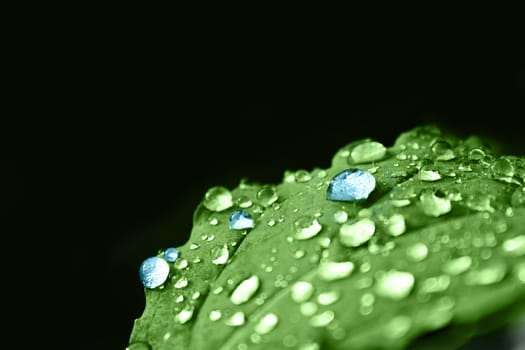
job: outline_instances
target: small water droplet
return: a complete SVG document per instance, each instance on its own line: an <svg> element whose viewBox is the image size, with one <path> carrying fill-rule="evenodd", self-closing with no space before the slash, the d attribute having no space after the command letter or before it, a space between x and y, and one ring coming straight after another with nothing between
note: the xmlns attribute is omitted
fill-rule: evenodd
<svg viewBox="0 0 525 350"><path fill-rule="evenodd" d="M271 219L267 221L267 225L271 227L275 226L276 222L274 219Z"/></svg>
<svg viewBox="0 0 525 350"><path fill-rule="evenodd" d="M466 271L471 267L472 263L472 258L469 256L463 256L448 261L444 264L442 268L445 273L452 275L458 275L465 272Z"/></svg>
<svg viewBox="0 0 525 350"><path fill-rule="evenodd" d="M294 335L288 334L289 335L285 335L283 339L283 344L285 347L292 348L296 346L297 344L297 339Z"/></svg>
<svg viewBox="0 0 525 350"><path fill-rule="evenodd" d="M176 300L176 303L180 303L184 302L185 297L183 296L185 295L180 295L176 298L175 302Z"/></svg>
<svg viewBox="0 0 525 350"><path fill-rule="evenodd" d="M502 247L504 251L505 252L510 255L516 256L520 256L525 255L525 235L520 235L513 238L507 239L507 240L503 242Z"/></svg>
<svg viewBox="0 0 525 350"><path fill-rule="evenodd" d="M491 170L496 178L512 178L514 175L514 168L512 164L508 159L504 158L500 158L491 163Z"/></svg>
<svg viewBox="0 0 525 350"><path fill-rule="evenodd" d="M142 283L145 288L153 289L160 286L167 280L170 270L168 263L164 259L157 257L149 257L142 262L139 269L139 276Z"/></svg>
<svg viewBox="0 0 525 350"><path fill-rule="evenodd" d="M174 265L176 269L181 270L182 270L188 267L189 263L188 264L188 260L184 259L179 259L181 260L177 260Z"/></svg>
<svg viewBox="0 0 525 350"><path fill-rule="evenodd" d="M306 343L301 345L298 349L299 350L320 350L321 348L319 344L315 342L309 342L311 343Z"/></svg>
<svg viewBox="0 0 525 350"><path fill-rule="evenodd" d="M267 334L271 332L277 325L279 321L279 319L277 315L273 313L269 313L265 315L264 315L255 326L254 328L255 332L261 335Z"/></svg>
<svg viewBox="0 0 525 350"><path fill-rule="evenodd" d="M223 292L224 290L225 289L221 286L217 286L216 288L212 290L212 294L217 295Z"/></svg>
<svg viewBox="0 0 525 350"><path fill-rule="evenodd" d="M450 212L452 207L450 199L443 198L436 196L434 192L430 191L431 192L425 192L421 194L420 199L421 208L426 215L434 217L438 217L442 215L446 214Z"/></svg>
<svg viewBox="0 0 525 350"><path fill-rule="evenodd" d="M243 195L238 197L237 197L235 201L236 205L244 209L251 207L253 204L249 197Z"/></svg>
<svg viewBox="0 0 525 350"><path fill-rule="evenodd" d="M240 282L238 286L235 288L230 297L231 302L236 305L240 305L250 300L250 299L256 292L259 287L260 282L258 277L255 275L253 275L248 278Z"/></svg>
<svg viewBox="0 0 525 350"><path fill-rule="evenodd" d="M317 298L317 303L324 306L333 304L334 303L340 299L341 293L337 291L326 291L328 292L323 292L318 295Z"/></svg>
<svg viewBox="0 0 525 350"><path fill-rule="evenodd" d="M180 254L180 253L176 248L172 247L168 248L164 251L164 259L169 262L175 262L178 258Z"/></svg>
<svg viewBox="0 0 525 350"><path fill-rule="evenodd" d="M362 295L360 299L360 303L363 307L364 306L368 307L373 305L375 301L375 296L371 293L366 293Z"/></svg>
<svg viewBox="0 0 525 350"><path fill-rule="evenodd" d="M231 215L229 219L229 225L230 229L235 230L243 230L250 229L254 227L254 220L250 214L243 210L235 210Z"/></svg>
<svg viewBox="0 0 525 350"><path fill-rule="evenodd" d="M295 233L294 238L298 240L304 240L309 239L317 235L321 231L322 227L318 220L311 216L302 216L295 220L293 224Z"/></svg>
<svg viewBox="0 0 525 350"><path fill-rule="evenodd" d="M208 210L219 212L227 209L233 206L233 201L231 193L227 188L220 186L216 186L211 188L206 192L203 204Z"/></svg>
<svg viewBox="0 0 525 350"><path fill-rule="evenodd" d="M348 215L345 211L341 210L337 210L333 215L335 222L341 224L345 223L348 219Z"/></svg>
<svg viewBox="0 0 525 350"><path fill-rule="evenodd" d="M351 224L343 224L340 228L339 233L339 237L342 244L349 247L357 247L367 242L373 235L375 231L375 225L373 221L369 219L365 218Z"/></svg>
<svg viewBox="0 0 525 350"><path fill-rule="evenodd" d="M363 163L367 163L380 160L384 158L386 154L386 149L384 145L378 142L374 141L368 141L355 146L351 152L349 161L356 164Z"/></svg>
<svg viewBox="0 0 525 350"><path fill-rule="evenodd" d="M386 324L384 330L386 338L395 339L400 338L406 335L410 329L412 324L412 320L407 316L401 315L395 317Z"/></svg>
<svg viewBox="0 0 525 350"><path fill-rule="evenodd" d="M434 277L430 277L426 279L422 282L420 287L419 292L428 294L433 293L441 292L447 289L450 283L450 278L447 274Z"/></svg>
<svg viewBox="0 0 525 350"><path fill-rule="evenodd" d="M219 221L218 219L214 217L210 217L209 222L209 223L211 226L215 226L218 225Z"/></svg>
<svg viewBox="0 0 525 350"><path fill-rule="evenodd" d="M235 327L243 325L245 322L245 316L244 312L240 311L238 311L231 315L229 318L223 320L226 325Z"/></svg>
<svg viewBox="0 0 525 350"><path fill-rule="evenodd" d="M310 316L314 315L317 311L318 310L318 306L316 303L312 302L305 302L300 305L300 311L303 316Z"/></svg>
<svg viewBox="0 0 525 350"><path fill-rule="evenodd" d="M505 264L498 262L478 269L469 271L464 277L464 282L469 285L488 285L496 283L500 281L504 278L507 269Z"/></svg>
<svg viewBox="0 0 525 350"><path fill-rule="evenodd" d="M313 327L324 327L331 323L334 320L335 316L334 312L330 310L326 310L326 311L312 317L310 320L309 324Z"/></svg>
<svg viewBox="0 0 525 350"><path fill-rule="evenodd" d="M222 318L222 312L219 310L212 310L211 312L210 310L209 319L212 321L216 321Z"/></svg>
<svg viewBox="0 0 525 350"><path fill-rule="evenodd" d="M422 162L423 165L421 167L419 171L419 179L422 181L431 182L436 181L441 179L441 175L437 169L436 169L431 161L425 160L429 162Z"/></svg>
<svg viewBox="0 0 525 350"><path fill-rule="evenodd" d="M486 155L484 151L483 150L478 148L473 148L469 153L468 158L472 161L478 161L482 160L485 156Z"/></svg>
<svg viewBox="0 0 525 350"><path fill-rule="evenodd" d="M397 200L390 200L390 203L395 207L403 207L407 206L411 204L410 200L406 199L399 199Z"/></svg>
<svg viewBox="0 0 525 350"><path fill-rule="evenodd" d="M456 157L452 149L451 145L447 142L443 140L439 140L435 142L431 145L431 149L435 156L436 156L436 160L446 161L454 159Z"/></svg>
<svg viewBox="0 0 525 350"><path fill-rule="evenodd" d="M348 277L353 272L354 268L354 264L349 261L344 262L322 262L318 269L318 274L320 278L326 281L332 281L337 280Z"/></svg>
<svg viewBox="0 0 525 350"><path fill-rule="evenodd" d="M189 283L187 277L182 277L178 279L174 285L175 288L179 289L187 287L188 283Z"/></svg>
<svg viewBox="0 0 525 350"><path fill-rule="evenodd" d="M411 273L407 272L394 270L387 271L377 278L377 282L375 286L375 290L378 295L387 298L394 300L399 300L403 299L409 295L413 288L415 279Z"/></svg>
<svg viewBox="0 0 525 350"><path fill-rule="evenodd" d="M175 317L175 319L178 323L183 324L187 323L188 321L192 319L194 312L194 306L190 305L188 305L183 308Z"/></svg>
<svg viewBox="0 0 525 350"><path fill-rule="evenodd" d="M291 286L290 293L292 300L297 303L302 303L308 300L312 295L314 291L314 288L312 284L308 282L304 281L297 281Z"/></svg>
<svg viewBox="0 0 525 350"><path fill-rule="evenodd" d="M190 243L189 249L191 250L195 250L199 248L200 246L199 244L193 243L191 245Z"/></svg>
<svg viewBox="0 0 525 350"><path fill-rule="evenodd" d="M272 186L264 186L257 192L256 197L257 199L262 206L267 207L271 205L277 201L278 200L278 196L275 190Z"/></svg>
<svg viewBox="0 0 525 350"><path fill-rule="evenodd" d="M309 172L305 170L301 169L296 171L294 177L295 175L295 181L299 183L303 183L307 182L311 180L311 176Z"/></svg>
<svg viewBox="0 0 525 350"><path fill-rule="evenodd" d="M402 235L406 230L406 226L404 216L400 214L394 214L389 218L387 220L387 232L391 235L396 237Z"/></svg>
<svg viewBox="0 0 525 350"><path fill-rule="evenodd" d="M407 255L412 261L419 262L425 259L428 255L428 247L423 243L419 242L414 244L407 248L406 253Z"/></svg>
<svg viewBox="0 0 525 350"><path fill-rule="evenodd" d="M354 201L366 199L375 188L376 182L373 175L366 171L358 169L346 169L333 177L330 182L327 191L327 199L334 201Z"/></svg>
<svg viewBox="0 0 525 350"><path fill-rule="evenodd" d="M191 297L192 300L198 300L200 298L201 294L199 291L197 291L193 293Z"/></svg>
<svg viewBox="0 0 525 350"><path fill-rule="evenodd" d="M213 247L210 251L210 254L212 259L212 263L216 265L219 265L226 264L229 258L229 254L228 247L225 243L224 245L220 246Z"/></svg>

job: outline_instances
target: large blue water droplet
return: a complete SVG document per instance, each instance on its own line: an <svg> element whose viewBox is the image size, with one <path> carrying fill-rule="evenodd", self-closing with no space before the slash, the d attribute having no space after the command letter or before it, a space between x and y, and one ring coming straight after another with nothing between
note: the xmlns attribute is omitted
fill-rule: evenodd
<svg viewBox="0 0 525 350"><path fill-rule="evenodd" d="M157 257L150 257L145 259L140 266L139 272L139 276L141 281L145 288L155 288L163 284L166 280L169 274L170 270L168 263L164 259Z"/></svg>
<svg viewBox="0 0 525 350"><path fill-rule="evenodd" d="M164 259L169 262L175 262L178 258L180 254L180 253L176 248L172 247L168 248L164 251Z"/></svg>
<svg viewBox="0 0 525 350"><path fill-rule="evenodd" d="M237 210L232 213L229 220L229 225L230 229L235 230L241 230L250 229L254 227L254 221L251 215L245 211L241 210Z"/></svg>
<svg viewBox="0 0 525 350"><path fill-rule="evenodd" d="M329 184L327 191L327 199L334 201L353 201L366 199L374 189L376 184L374 176L367 171L359 169L346 169L333 177Z"/></svg>

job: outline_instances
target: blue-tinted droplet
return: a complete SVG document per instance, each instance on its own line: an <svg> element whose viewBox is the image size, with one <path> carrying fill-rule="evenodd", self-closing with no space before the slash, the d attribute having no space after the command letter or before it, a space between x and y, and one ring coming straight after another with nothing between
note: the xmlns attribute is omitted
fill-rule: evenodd
<svg viewBox="0 0 525 350"><path fill-rule="evenodd" d="M171 262L175 262L178 258L180 254L180 253L176 248L172 247L168 248L164 251L164 257L166 261Z"/></svg>
<svg viewBox="0 0 525 350"><path fill-rule="evenodd" d="M241 210L237 210L232 213L229 220L229 225L230 229L235 230L241 230L250 229L254 227L254 221L251 215L245 211Z"/></svg>
<svg viewBox="0 0 525 350"><path fill-rule="evenodd" d="M366 199L374 189L376 184L374 176L367 171L359 169L346 169L333 177L329 184L327 191L327 199L334 201L353 201Z"/></svg>
<svg viewBox="0 0 525 350"><path fill-rule="evenodd" d="M145 288L155 288L162 285L166 280L169 274L170 269L168 263L164 259L157 257L149 257L143 261L140 267L139 272L140 279Z"/></svg>

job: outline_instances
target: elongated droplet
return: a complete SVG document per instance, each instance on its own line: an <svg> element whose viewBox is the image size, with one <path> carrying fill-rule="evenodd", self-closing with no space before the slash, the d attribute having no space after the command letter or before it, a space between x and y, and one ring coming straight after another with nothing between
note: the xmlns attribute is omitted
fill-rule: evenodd
<svg viewBox="0 0 525 350"><path fill-rule="evenodd" d="M386 154L386 149L384 145L378 142L374 141L368 141L355 146L351 152L350 157L351 163L359 164L360 163L366 163L380 160L384 158Z"/></svg>
<svg viewBox="0 0 525 350"><path fill-rule="evenodd" d="M175 262L178 258L180 254L180 253L176 248L172 247L168 248L164 251L164 259L169 262Z"/></svg>
<svg viewBox="0 0 525 350"><path fill-rule="evenodd" d="M238 311L233 314L228 318L224 320L224 322L226 325L235 327L243 325L245 322L245 315L242 311Z"/></svg>
<svg viewBox="0 0 525 350"><path fill-rule="evenodd" d="M436 181L441 179L441 177L440 173L436 170L430 167L422 167L420 170L419 175L419 179L423 181L430 182Z"/></svg>
<svg viewBox="0 0 525 350"><path fill-rule="evenodd" d="M448 142L441 140L435 142L431 145L431 149L435 156L436 156L436 160L447 161L456 158L456 157L452 149L452 148Z"/></svg>
<svg viewBox="0 0 525 350"><path fill-rule="evenodd" d="M212 248L210 252L213 264L218 265L226 264L229 258L229 254L228 247L225 243L224 245Z"/></svg>
<svg viewBox="0 0 525 350"><path fill-rule="evenodd" d="M339 300L340 296L341 296L340 292L336 291L329 291L321 293L317 296L317 301L319 305L327 306L332 304Z"/></svg>
<svg viewBox="0 0 525 350"><path fill-rule="evenodd" d="M194 311L194 306L187 306L181 310L175 317L176 321L181 324L184 324L188 322L193 317Z"/></svg>
<svg viewBox="0 0 525 350"><path fill-rule="evenodd" d="M246 279L239 283L239 284L235 289L230 297L231 302L236 305L242 304L248 301L254 295L258 288L260 283L259 279L256 275L252 275L252 276Z"/></svg>
<svg viewBox="0 0 525 350"><path fill-rule="evenodd" d="M406 252L408 257L413 261L418 262L423 260L427 257L428 253L428 247L423 243L418 242L407 248Z"/></svg>
<svg viewBox="0 0 525 350"><path fill-rule="evenodd" d="M220 186L216 186L211 188L206 192L203 204L208 210L219 212L227 209L233 206L233 201L231 193L227 188Z"/></svg>
<svg viewBox="0 0 525 350"><path fill-rule="evenodd" d="M340 279L347 277L351 274L354 269L354 264L349 261L344 262L327 262L321 263L318 269L318 274L320 278L326 281L332 281Z"/></svg>
<svg viewBox="0 0 525 350"><path fill-rule="evenodd" d="M464 280L466 284L471 285L490 285L496 283L500 281L504 278L507 269L505 264L501 263L493 263L493 264L479 269L470 271L464 276Z"/></svg>
<svg viewBox="0 0 525 350"><path fill-rule="evenodd" d="M265 315L264 315L257 324L256 324L254 328L255 332L261 335L267 334L269 333L277 326L279 319L277 315L273 313L269 313Z"/></svg>
<svg viewBox="0 0 525 350"><path fill-rule="evenodd" d="M507 239L507 240L503 242L502 247L504 251L505 252L510 255L516 256L520 256L525 255L525 235L520 235L513 238Z"/></svg>
<svg viewBox="0 0 525 350"><path fill-rule="evenodd" d="M426 215L434 217L438 217L445 214L449 213L451 210L451 202L449 199L437 197L433 192L424 192L420 197L421 208Z"/></svg>
<svg viewBox="0 0 525 350"><path fill-rule="evenodd" d="M314 288L312 284L308 282L304 281L298 281L292 285L291 290L291 296L292 300L298 303L302 303L308 300L312 295L314 291Z"/></svg>
<svg viewBox="0 0 525 350"><path fill-rule="evenodd" d="M229 225L230 229L235 230L243 230L250 229L254 227L254 221L251 215L245 211L243 210L237 210L232 213L229 219Z"/></svg>
<svg viewBox="0 0 525 350"><path fill-rule="evenodd" d="M444 264L442 268L445 273L452 275L458 275L465 272L466 271L471 267L472 262L472 258L469 256L464 256L450 260Z"/></svg>
<svg viewBox="0 0 525 350"><path fill-rule="evenodd" d="M326 326L332 322L334 320L335 316L334 312L330 310L329 310L322 312L322 313L312 317L310 320L310 325L313 327L322 327Z"/></svg>
<svg viewBox="0 0 525 350"><path fill-rule="evenodd" d="M257 192L256 197L260 204L266 207L270 206L278 200L278 196L274 188L270 186L264 186Z"/></svg>
<svg viewBox="0 0 525 350"><path fill-rule="evenodd" d="M402 271L390 270L392 271L385 272L382 276L378 278L375 288L377 294L383 297L395 300L401 300L409 295L414 285L415 278L411 273Z"/></svg>
<svg viewBox="0 0 525 350"><path fill-rule="evenodd" d="M375 231L375 225L373 221L369 219L365 218L351 224L343 224L340 228L339 235L341 243L346 246L351 247L357 247L367 242L373 235Z"/></svg>
<svg viewBox="0 0 525 350"><path fill-rule="evenodd" d="M376 184L374 176L367 171L359 169L347 169L334 176L330 182L327 191L327 199L334 201L354 201L366 199L374 189Z"/></svg>
<svg viewBox="0 0 525 350"><path fill-rule="evenodd" d="M311 216L303 216L295 220L293 224L295 233L294 238L298 240L304 240L309 239L317 235L321 231L322 227L318 220Z"/></svg>
<svg viewBox="0 0 525 350"><path fill-rule="evenodd" d="M170 270L168 263L164 259L157 257L149 257L142 262L139 269L139 276L141 281L145 288L149 288L152 289L160 286L167 280Z"/></svg>

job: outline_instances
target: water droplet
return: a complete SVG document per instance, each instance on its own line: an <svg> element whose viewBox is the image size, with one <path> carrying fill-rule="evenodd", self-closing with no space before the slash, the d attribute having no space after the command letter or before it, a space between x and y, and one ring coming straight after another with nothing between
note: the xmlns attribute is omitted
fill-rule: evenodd
<svg viewBox="0 0 525 350"><path fill-rule="evenodd" d="M395 207L403 207L407 206L411 204L410 200L406 199L399 199L397 200L391 200L390 203Z"/></svg>
<svg viewBox="0 0 525 350"><path fill-rule="evenodd" d="M439 275L441 276L432 277L425 279L421 284L419 291L422 293L434 293L441 292L447 289L450 283L450 277L447 275Z"/></svg>
<svg viewBox="0 0 525 350"><path fill-rule="evenodd" d="M168 248L164 251L164 259L169 262L175 262L178 258L180 254L180 253L176 248L172 247Z"/></svg>
<svg viewBox="0 0 525 350"><path fill-rule="evenodd" d="M290 293L292 300L296 302L297 303L302 303L308 300L312 295L314 291L314 288L312 284L308 282L304 281L296 281L291 287Z"/></svg>
<svg viewBox="0 0 525 350"><path fill-rule="evenodd" d="M300 305L300 311L303 316L310 316L314 315L317 311L318 310L318 306L316 303L312 302L305 302Z"/></svg>
<svg viewBox="0 0 525 350"><path fill-rule="evenodd" d="M315 342L311 342L311 343L302 344L298 349L299 350L320 350L321 348L319 344Z"/></svg>
<svg viewBox="0 0 525 350"><path fill-rule="evenodd" d="M197 291L193 293L191 297L192 300L198 300L200 298L201 294L199 291Z"/></svg>
<svg viewBox="0 0 525 350"><path fill-rule="evenodd" d="M333 177L329 184L327 191L327 199L334 201L354 201L366 199L375 188L376 182L373 175L366 171L358 169L346 169Z"/></svg>
<svg viewBox="0 0 525 350"><path fill-rule="evenodd" d="M224 320L224 322L226 325L235 327L243 325L245 322L245 316L244 312L240 311L233 313L229 318L228 318Z"/></svg>
<svg viewBox="0 0 525 350"><path fill-rule="evenodd" d="M371 293L366 293L361 296L360 301L361 306L369 307L373 305L375 301L375 296Z"/></svg>
<svg viewBox="0 0 525 350"><path fill-rule="evenodd" d="M190 305L188 305L183 308L175 317L175 319L178 323L183 324L187 323L193 317L194 311L194 306Z"/></svg>
<svg viewBox="0 0 525 350"><path fill-rule="evenodd" d="M521 187L521 188L516 189L513 193L511 197L511 202L512 206L517 207L525 207L525 187Z"/></svg>
<svg viewBox="0 0 525 350"><path fill-rule="evenodd" d="M255 326L254 328L255 332L261 335L267 334L271 332L277 325L279 321L279 319L277 315L273 313L269 313L265 315L264 315Z"/></svg>
<svg viewBox="0 0 525 350"><path fill-rule="evenodd" d="M386 154L386 150L385 146L378 142L374 141L368 141L358 145L351 150L350 159L351 163L355 163L357 164L362 163L366 163L380 160L384 158Z"/></svg>
<svg viewBox="0 0 525 350"><path fill-rule="evenodd" d="M253 204L249 197L243 195L238 197L235 202L236 202L237 206L238 206L241 208L248 208L252 206Z"/></svg>
<svg viewBox="0 0 525 350"><path fill-rule="evenodd" d="M330 237L321 237L318 239L319 245L323 248L329 248L331 241Z"/></svg>
<svg viewBox="0 0 525 350"><path fill-rule="evenodd" d="M476 270L472 270L467 273L464 277L464 282L469 285L488 285L496 283L502 280L506 273L506 266L502 263L495 263Z"/></svg>
<svg viewBox="0 0 525 350"><path fill-rule="evenodd" d="M348 219L348 215L345 211L341 210L337 210L333 215L335 222L341 224L345 223Z"/></svg>
<svg viewBox="0 0 525 350"><path fill-rule="evenodd" d="M399 236L403 234L406 230L406 226L404 217L400 214L393 214L387 221L387 231L390 235L395 236Z"/></svg>
<svg viewBox="0 0 525 350"><path fill-rule="evenodd" d="M424 213L429 216L436 217L446 214L450 212L452 207L450 199L443 198L436 196L434 192L425 192L421 194L420 199L421 206Z"/></svg>
<svg viewBox="0 0 525 350"><path fill-rule="evenodd" d="M444 264L442 268L445 273L452 275L458 275L465 272L466 271L471 267L472 263L472 258L469 256L463 256L448 261Z"/></svg>
<svg viewBox="0 0 525 350"><path fill-rule="evenodd" d="M211 312L210 310L209 319L212 321L216 321L222 318L222 312L219 310L212 310Z"/></svg>
<svg viewBox="0 0 525 350"><path fill-rule="evenodd" d="M175 299L176 303L181 303L183 302L185 298L184 295L180 295Z"/></svg>
<svg viewBox="0 0 525 350"><path fill-rule="evenodd" d="M484 158L486 154L485 153L482 149L477 148L473 148L469 153L468 158L472 161L479 161Z"/></svg>
<svg viewBox="0 0 525 350"><path fill-rule="evenodd" d="M294 252L294 256L296 259L300 259L300 258L304 257L305 253L305 251L303 250L298 250Z"/></svg>
<svg viewBox="0 0 525 350"><path fill-rule="evenodd" d="M452 148L448 142L441 140L437 141L436 141L431 145L431 149L435 156L436 156L436 160L438 160L445 161L453 159L456 157L452 149Z"/></svg>
<svg viewBox="0 0 525 350"><path fill-rule="evenodd" d="M512 164L508 159L504 158L500 158L491 163L491 169L496 178L504 177L507 178L512 178L514 175L514 168Z"/></svg>
<svg viewBox="0 0 525 350"><path fill-rule="evenodd" d="M258 277L256 275L252 275L252 276L240 282L238 286L234 290L230 298L231 302L236 305L242 304L248 301L256 292L259 287L260 282Z"/></svg>
<svg viewBox="0 0 525 350"><path fill-rule="evenodd" d="M408 296L413 288L415 279L411 273L401 271L391 270L378 277L377 282L375 286L375 290L378 295L387 298L394 300L400 300Z"/></svg>
<svg viewBox="0 0 525 350"><path fill-rule="evenodd" d="M311 180L311 176L309 172L305 170L301 169L302 170L297 170L294 175L295 179L295 181L299 183L303 183L307 182Z"/></svg>
<svg viewBox="0 0 525 350"><path fill-rule="evenodd" d="M334 320L335 316L334 312L330 310L326 310L326 311L312 317L309 322L312 327L324 327L331 323Z"/></svg>
<svg viewBox="0 0 525 350"><path fill-rule="evenodd" d="M320 278L326 281L332 281L348 277L352 273L354 269L354 264L349 261L344 262L322 262L318 269L318 274Z"/></svg>
<svg viewBox="0 0 525 350"><path fill-rule="evenodd" d="M218 219L214 217L210 217L209 222L210 225L212 226L216 226L219 222L219 220Z"/></svg>
<svg viewBox="0 0 525 350"><path fill-rule="evenodd" d="M231 193L227 188L220 186L216 186L211 188L206 192L203 204L208 210L219 212L227 209L233 206L233 201Z"/></svg>
<svg viewBox="0 0 525 350"><path fill-rule="evenodd" d="M410 329L412 324L412 320L407 316L401 315L395 317L386 324L384 328L385 336L391 339L397 339L402 337L406 335Z"/></svg>
<svg viewBox="0 0 525 350"><path fill-rule="evenodd" d="M254 227L254 221L251 215L245 211L243 210L235 210L231 215L229 219L229 225L230 229L235 230L243 230L250 229Z"/></svg>
<svg viewBox="0 0 525 350"><path fill-rule="evenodd" d="M189 283L187 277L182 277L178 279L174 285L175 288L179 289L187 287L188 283Z"/></svg>
<svg viewBox="0 0 525 350"><path fill-rule="evenodd" d="M210 252L213 264L218 265L226 264L229 258L229 253L228 248L226 244L223 244L225 245L213 247Z"/></svg>
<svg viewBox="0 0 525 350"><path fill-rule="evenodd" d="M170 270L168 263L164 259L157 257L149 257L142 262L139 269L139 276L142 283L145 288L152 289L160 286L167 280Z"/></svg>
<svg viewBox="0 0 525 350"><path fill-rule="evenodd" d="M367 242L373 235L375 231L375 225L373 221L369 219L365 218L351 224L343 224L340 228L339 233L339 237L342 244L349 247L357 247Z"/></svg>
<svg viewBox="0 0 525 350"><path fill-rule="evenodd" d="M295 233L294 238L298 240L304 240L309 239L317 235L321 231L322 227L318 220L313 217L309 216L302 216L295 220L293 224Z"/></svg>
<svg viewBox="0 0 525 350"><path fill-rule="evenodd" d="M199 248L200 246L199 244L193 243L191 245L190 243L189 249L191 250L195 250Z"/></svg>
<svg viewBox="0 0 525 350"><path fill-rule="evenodd" d="M176 269L181 270L182 270L188 267L188 260L184 259L179 259L181 260L177 260L174 265Z"/></svg>
<svg viewBox="0 0 525 350"><path fill-rule="evenodd" d="M257 199L262 206L267 207L271 205L277 201L278 200L278 196L274 188L270 186L264 186L257 192L256 197Z"/></svg>
<svg viewBox="0 0 525 350"><path fill-rule="evenodd" d="M321 293L317 296L317 303L320 305L324 305L324 306L333 304L334 303L340 299L341 293L337 291L329 291Z"/></svg>
<svg viewBox="0 0 525 350"><path fill-rule="evenodd" d="M525 235L520 235L513 238L507 239L507 240L503 242L502 247L505 252L510 255L516 256L520 256L525 255Z"/></svg>
<svg viewBox="0 0 525 350"><path fill-rule="evenodd" d="M423 243L418 242L414 244L407 248L406 253L407 255L412 261L419 262L425 259L428 255L428 247Z"/></svg>

